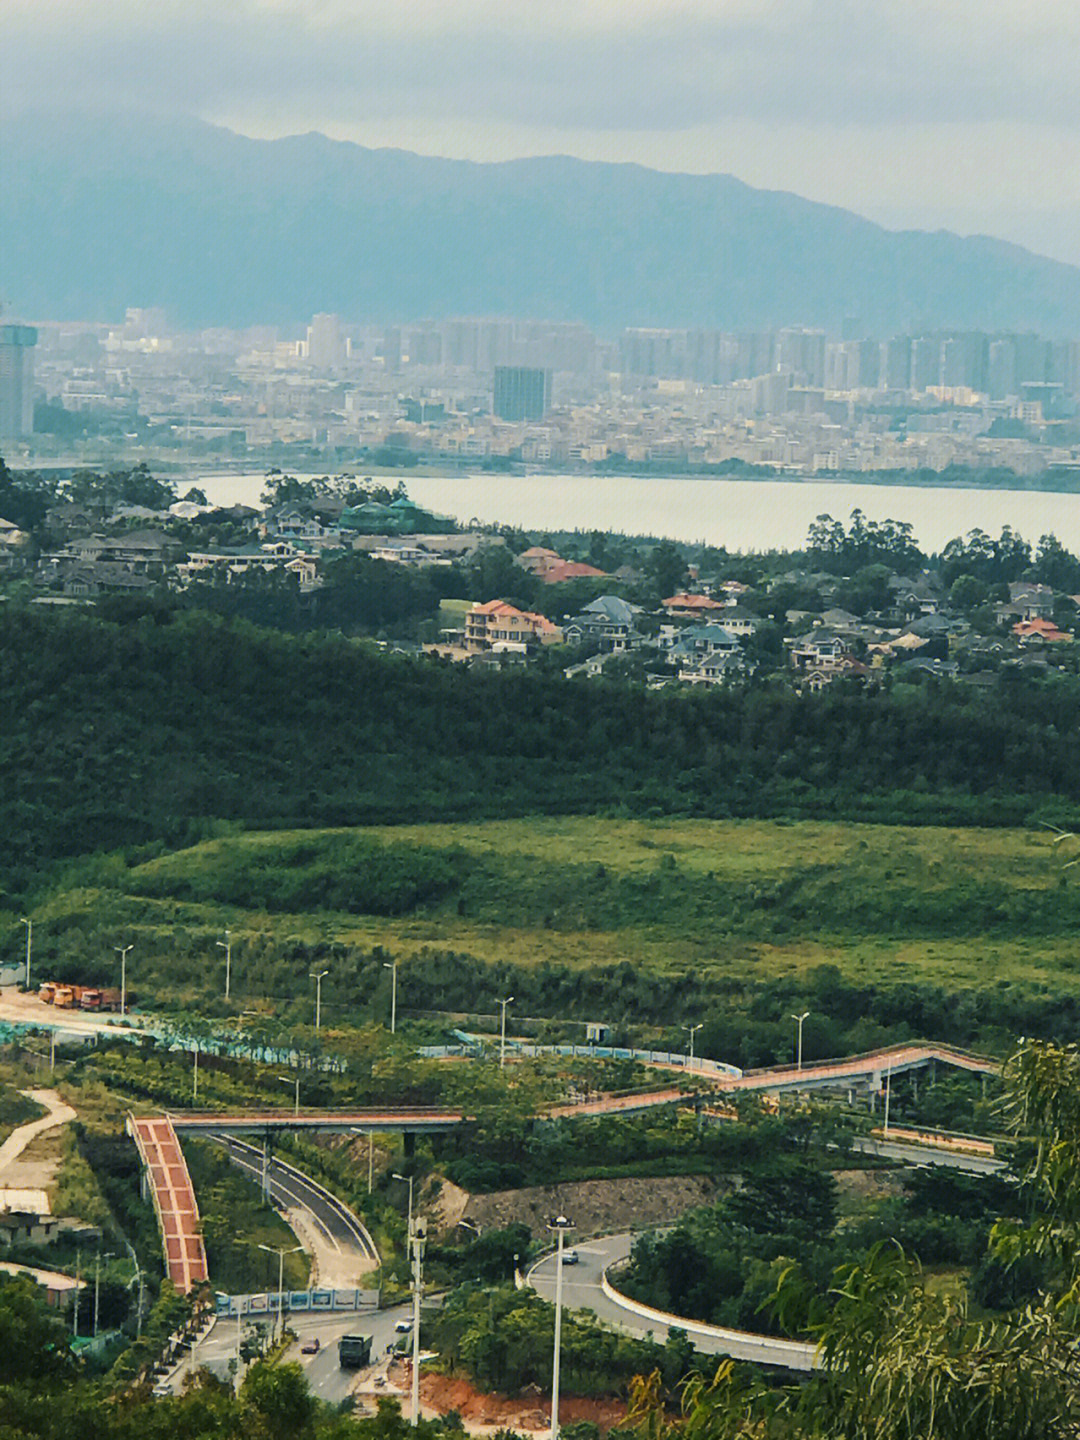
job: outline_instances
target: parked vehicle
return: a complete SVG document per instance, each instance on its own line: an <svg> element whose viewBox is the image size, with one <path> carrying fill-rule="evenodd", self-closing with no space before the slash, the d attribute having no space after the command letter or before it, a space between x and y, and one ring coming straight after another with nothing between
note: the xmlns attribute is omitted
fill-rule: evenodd
<svg viewBox="0 0 1080 1440"><path fill-rule="evenodd" d="M54 1003L56 985L52 982L45 982L39 987L38 996L45 1003L50 1004Z"/></svg>
<svg viewBox="0 0 1080 1440"><path fill-rule="evenodd" d="M54 986L53 1003L56 1008L76 1008L76 997L75 986L58 984Z"/></svg>
<svg viewBox="0 0 1080 1440"><path fill-rule="evenodd" d="M319 1337L314 1337L304 1343L300 1348L300 1353L306 1355L319 1353L321 1347L321 1343Z"/></svg>

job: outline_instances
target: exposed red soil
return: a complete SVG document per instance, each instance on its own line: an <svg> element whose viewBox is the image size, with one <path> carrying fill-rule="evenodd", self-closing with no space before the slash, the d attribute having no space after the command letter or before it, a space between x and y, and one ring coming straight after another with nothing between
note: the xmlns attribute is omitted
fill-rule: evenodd
<svg viewBox="0 0 1080 1440"><path fill-rule="evenodd" d="M421 1410L443 1415L452 1410L460 1414L468 1430L474 1433L489 1428L507 1427L520 1432L547 1432L550 1427L550 1401L549 1396L532 1391L516 1397L478 1392L469 1380L463 1377L451 1377L423 1371L420 1380ZM560 1424L585 1419L597 1423L602 1433L624 1423L627 1411L625 1402L616 1398L592 1398L561 1395L560 1400ZM394 1364L390 1380L407 1394L410 1378L407 1364Z"/></svg>

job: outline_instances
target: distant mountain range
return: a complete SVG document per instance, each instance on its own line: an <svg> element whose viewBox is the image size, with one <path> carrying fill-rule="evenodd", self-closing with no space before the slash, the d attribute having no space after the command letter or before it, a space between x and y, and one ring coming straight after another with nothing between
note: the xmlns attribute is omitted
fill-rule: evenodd
<svg viewBox="0 0 1080 1440"><path fill-rule="evenodd" d="M1080 270L991 238L883 229L855 214L785 193L756 190L727 175L697 176L555 157L481 165L335 142L317 134L260 142L197 121L36 114L5 118L0 156L0 295L19 317L119 320L128 305L162 306L178 326L293 324L318 311L334 311L351 321L385 322L484 314L582 321L608 335L625 326L691 326L748 329L798 324L838 329L846 316L857 316L866 335L935 328L1034 329L1051 336L1080 336Z"/></svg>

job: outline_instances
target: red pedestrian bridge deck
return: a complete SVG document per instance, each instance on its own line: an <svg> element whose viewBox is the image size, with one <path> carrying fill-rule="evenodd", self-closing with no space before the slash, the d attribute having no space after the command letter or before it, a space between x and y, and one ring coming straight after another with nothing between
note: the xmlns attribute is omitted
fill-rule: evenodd
<svg viewBox="0 0 1080 1440"><path fill-rule="evenodd" d="M140 1118L128 1116L127 1127L136 1144L144 1165L160 1227L168 1276L177 1289L185 1294L208 1281L208 1269L201 1232L198 1208L189 1172L174 1128L168 1117Z"/></svg>

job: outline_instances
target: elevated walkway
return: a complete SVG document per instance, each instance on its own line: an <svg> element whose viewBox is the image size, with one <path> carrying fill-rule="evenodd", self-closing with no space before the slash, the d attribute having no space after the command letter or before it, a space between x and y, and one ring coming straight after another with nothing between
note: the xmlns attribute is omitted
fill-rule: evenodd
<svg viewBox="0 0 1080 1440"><path fill-rule="evenodd" d="M128 1115L127 1130L134 1140L143 1162L162 1236L164 1257L169 1278L179 1292L186 1294L208 1281L208 1270L197 1204L189 1172L174 1128L168 1117L138 1118Z"/></svg>
<svg viewBox="0 0 1080 1440"><path fill-rule="evenodd" d="M792 1089L835 1088L861 1083L880 1091L886 1077L932 1067L939 1063L976 1074L995 1075L1000 1072L1000 1063L948 1045L932 1042L909 1042L838 1060L772 1067L744 1072L738 1079L720 1079L716 1088L728 1094L742 1091L775 1092Z"/></svg>

